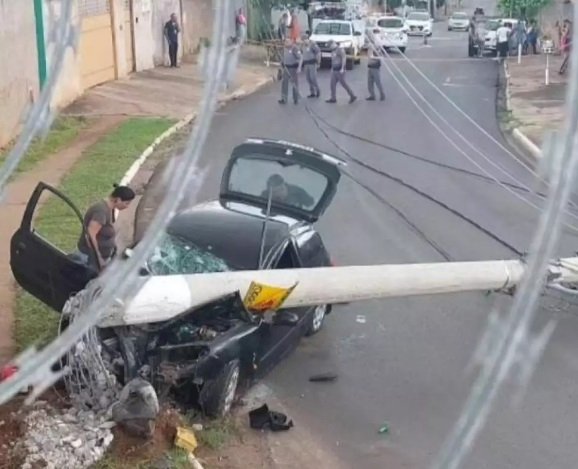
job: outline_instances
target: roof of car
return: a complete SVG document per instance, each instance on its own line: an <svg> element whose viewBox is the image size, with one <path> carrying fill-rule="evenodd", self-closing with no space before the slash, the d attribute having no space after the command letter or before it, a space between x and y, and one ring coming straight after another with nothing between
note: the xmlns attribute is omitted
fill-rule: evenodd
<svg viewBox="0 0 578 469"><path fill-rule="evenodd" d="M233 270L250 270L258 268L259 253L264 221L266 217L262 210L258 208L238 203L229 203L225 206L218 201L213 201L196 206L178 213L172 220L167 230L170 234L178 236L192 242L200 248L208 250L225 261ZM266 240L264 248L264 254L268 253L273 247L288 237L292 228L303 224L299 221L286 216L277 216L272 214L267 223Z"/></svg>

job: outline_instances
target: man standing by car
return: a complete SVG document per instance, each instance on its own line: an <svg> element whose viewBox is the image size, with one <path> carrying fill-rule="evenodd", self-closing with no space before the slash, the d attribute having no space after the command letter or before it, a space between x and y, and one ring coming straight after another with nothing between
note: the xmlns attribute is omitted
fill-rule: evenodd
<svg viewBox="0 0 578 469"><path fill-rule="evenodd" d="M320 95L320 90L317 79L317 71L321 58L321 51L317 44L309 38L310 37L306 34L302 36L304 41L303 48L302 63L306 79L310 89L310 94L307 98L318 98Z"/></svg>
<svg viewBox="0 0 578 469"><path fill-rule="evenodd" d="M496 31L497 41L497 51L499 56L498 60L502 61L508 56L509 48L509 41L511 33L511 23L505 23L500 26Z"/></svg>
<svg viewBox="0 0 578 469"><path fill-rule="evenodd" d="M114 227L115 219L115 210L121 211L127 208L135 197L134 191L127 186L121 186L115 185L114 189L109 197L98 202L89 207L84 217L83 225L84 229L78 241L77 247L79 252L77 254L83 263L90 265L96 269L102 270L112 259L116 252L116 232Z"/></svg>
<svg viewBox="0 0 578 469"><path fill-rule="evenodd" d="M167 40L169 49L170 65L172 67L177 67L178 37L179 32L180 34L180 28L178 24L177 18L175 13L170 15L170 19L165 25L164 30L164 34Z"/></svg>
<svg viewBox="0 0 578 469"><path fill-rule="evenodd" d="M289 87L291 84L294 104L298 104L299 97L298 74L301 62L301 52L297 46L288 37L285 41L285 48L284 46L281 68L282 66L281 75L282 73L281 84L281 98L278 102L285 105L288 99Z"/></svg>
<svg viewBox="0 0 578 469"><path fill-rule="evenodd" d="M375 52L371 44L368 50L368 79L367 79L369 95L367 99L369 101L375 101L375 88L376 86L380 94L380 100L383 101L385 100L385 95L381 81L380 76L381 58Z"/></svg>
<svg viewBox="0 0 578 469"><path fill-rule="evenodd" d="M346 56L345 50L333 40L330 40L330 46L332 51L331 64L330 95L331 93L331 98L325 101L328 103L336 103L336 91L337 83L340 83L349 95L350 97L350 103L353 103L357 98L345 80Z"/></svg>

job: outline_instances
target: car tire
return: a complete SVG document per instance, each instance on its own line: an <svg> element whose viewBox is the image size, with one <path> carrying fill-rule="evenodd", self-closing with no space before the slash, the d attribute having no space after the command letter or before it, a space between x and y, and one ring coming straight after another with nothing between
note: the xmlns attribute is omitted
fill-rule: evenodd
<svg viewBox="0 0 578 469"><path fill-rule="evenodd" d="M448 26L448 31L452 31L452 28Z"/></svg>
<svg viewBox="0 0 578 469"><path fill-rule="evenodd" d="M403 54L405 54L406 47L399 47L399 52Z"/></svg>
<svg viewBox="0 0 578 469"><path fill-rule="evenodd" d="M468 57L473 57L474 55L474 50L473 46L471 42L469 42L468 45Z"/></svg>
<svg viewBox="0 0 578 469"><path fill-rule="evenodd" d="M315 307L315 308L310 321L306 332L305 333L306 336L311 336L316 334L322 329L325 317L329 313L330 305L319 305Z"/></svg>
<svg viewBox="0 0 578 469"><path fill-rule="evenodd" d="M352 70L354 65L353 59L346 59L346 70Z"/></svg>
<svg viewBox="0 0 578 469"><path fill-rule="evenodd" d="M240 371L240 365L239 360L235 359L228 362L214 379L206 382L203 386L199 396L199 404L206 415L211 418L221 418L228 414L232 406L239 381Z"/></svg>

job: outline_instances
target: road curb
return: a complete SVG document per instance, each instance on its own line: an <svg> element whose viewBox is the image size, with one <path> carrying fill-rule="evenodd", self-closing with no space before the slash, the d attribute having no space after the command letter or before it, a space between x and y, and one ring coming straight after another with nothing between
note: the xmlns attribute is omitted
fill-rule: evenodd
<svg viewBox="0 0 578 469"><path fill-rule="evenodd" d="M519 127L517 127L510 131L513 140L537 162L541 161L543 155L541 149L528 137L521 131ZM512 112L510 86L510 78L511 76L508 69L507 61L504 61L503 69L504 67L505 85L505 107L508 112Z"/></svg>
<svg viewBox="0 0 578 469"><path fill-rule="evenodd" d="M186 116L156 138L136 159L124 175L119 184L122 185L128 185L132 180L146 161L154 151L161 143L187 125L194 121L197 116L198 112L196 111ZM256 92L267 85L275 81L274 76L263 77L247 87L243 87L230 94L218 99L218 109L233 101L242 99Z"/></svg>

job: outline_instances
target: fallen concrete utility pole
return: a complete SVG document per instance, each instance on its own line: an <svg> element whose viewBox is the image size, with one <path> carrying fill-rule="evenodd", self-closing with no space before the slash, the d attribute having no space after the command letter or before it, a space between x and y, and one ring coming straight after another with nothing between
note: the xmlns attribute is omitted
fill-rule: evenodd
<svg viewBox="0 0 578 469"><path fill-rule="evenodd" d="M279 287L288 287L299 283L284 303L286 308L306 305L331 304L382 298L493 290L506 290L518 285L524 273L525 264L520 260L496 261L360 266L232 272L206 274L155 276L145 279L137 295L126 305L117 305L99 325L103 327L158 322L169 319L187 309L236 291L244 295L253 281ZM549 272L549 282L578 282L578 258L566 258L552 263Z"/></svg>

